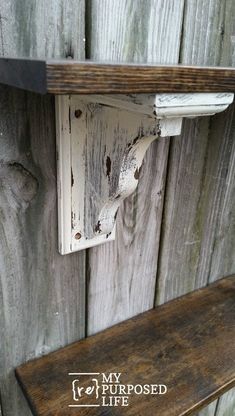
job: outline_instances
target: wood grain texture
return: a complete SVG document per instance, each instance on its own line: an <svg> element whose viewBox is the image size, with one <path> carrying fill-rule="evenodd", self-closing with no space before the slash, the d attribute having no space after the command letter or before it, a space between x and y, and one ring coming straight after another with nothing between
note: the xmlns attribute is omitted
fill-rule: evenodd
<svg viewBox="0 0 235 416"><path fill-rule="evenodd" d="M214 232L211 236L210 250L211 254L211 259L209 277L209 282L215 281L222 271L229 275L235 268L235 258L234 254L235 240L235 173L235 106L233 105L226 113L225 117L215 117L212 125L210 134L211 150L213 145L213 155L211 152L210 164L213 170L214 179L211 184L210 188L211 196L211 207L208 207L214 226ZM219 136L223 137L222 141L218 142Z"/></svg>
<svg viewBox="0 0 235 416"><path fill-rule="evenodd" d="M5 87L1 87L0 112L0 241L0 386L3 416L29 416L31 413L16 382L13 369L25 360L40 356L83 336L85 331L85 255L76 254L63 259L57 252L56 179L56 167L54 101L53 97L42 97ZM74 47L74 56L78 59L84 59L83 42L76 43L84 37L84 6L82 1L42 2L28 1L1 1L0 10L0 18L1 31L0 42L1 54L15 56L34 56L65 57Z"/></svg>
<svg viewBox="0 0 235 416"><path fill-rule="evenodd" d="M69 62L69 64L65 63L47 63L47 92L55 94L86 94L103 93L107 94L118 93L152 93L156 92L160 93L189 92L235 92L235 69L224 68L207 68L187 66L165 66L143 65L132 65L85 63L76 63Z"/></svg>
<svg viewBox="0 0 235 416"><path fill-rule="evenodd" d="M232 168L233 156L231 152L232 137L229 128L233 111L232 107L227 113L227 119L223 116L217 116L210 120L185 121L185 127L181 137L175 137L172 142L168 178L162 246L162 252L159 276L159 302L172 298L173 292L180 295L196 287L205 284L208 279L211 257L211 249L214 245L211 241L211 233L215 233L217 227L213 221L211 211L213 204L217 204L217 214L223 223L224 217L218 205L219 190L216 197L212 189L212 184L222 190L223 185L220 171L227 172L224 166ZM181 59L188 62L190 51L194 48L194 44L190 44L187 35L192 31L196 34L200 32L201 25L207 27L207 21L221 12L222 3L214 4L211 10L204 9L200 1L195 11L195 4L191 1L186 9L184 38ZM202 55L201 47L198 52L194 51L193 63L203 63L202 58L206 64L215 62L217 54L208 56ZM214 42L218 34L215 28L215 32L209 32L203 49L211 52L210 44ZM187 283L182 276L187 276L189 271L193 272L195 282ZM193 15L202 13L201 18L195 21L195 28L190 23ZM227 30L231 29L230 21L225 20L225 16L223 12L223 25L228 25ZM230 15L233 16L234 6L230 5ZM227 269L223 273L232 273L233 267ZM198 44L198 39L195 35L195 50ZM166 286L170 287L172 282L173 286L170 293ZM201 245L204 237L204 249ZM211 138L211 133L213 127L214 133ZM228 55L226 61L231 62ZM181 279L176 279L179 274ZM230 180L229 185L233 186ZM228 2L225 7L229 7ZM217 258L221 262L221 257ZM233 256L229 256L231 261Z"/></svg>
<svg viewBox="0 0 235 416"><path fill-rule="evenodd" d="M102 372L108 374L112 372L121 372L120 382L125 385L130 384L155 384L164 383L168 389L166 395L159 396L149 395L130 395L128 407L117 407L79 408L79 415L121 415L130 416L143 414L149 416L156 414L163 416L185 416L194 414L199 409L235 384L235 348L235 275L181 298L111 328L101 333L60 350L40 359L24 364L15 371L35 416L61 416L67 414L68 405L101 403L101 396L97 399L93 396L83 395L78 402L73 401L72 390L72 380L79 378L79 387L83 386L82 377L71 376L67 373Z"/></svg>
<svg viewBox="0 0 235 416"><path fill-rule="evenodd" d="M159 260L157 302L160 303L204 285L210 280L216 279L220 274L229 274L234 272L234 185L232 179L234 175L234 134L233 107L226 114L206 120L186 121L183 129L182 136L172 140L171 144L161 244L161 255ZM206 65L233 65L232 58L233 53L231 37L234 32L234 25L235 5L233 1L206 1L202 0L194 1L185 2L184 29L182 39L181 62L185 64ZM203 416L211 416L215 414L216 403L203 411ZM227 414L225 405L223 412ZM233 416L229 409L228 415Z"/></svg>
<svg viewBox="0 0 235 416"><path fill-rule="evenodd" d="M166 209L163 227L162 253L159 265L159 279L158 302L161 303L174 297L176 292L180 295L203 285L210 279L214 280L223 271L226 275L234 271L234 184L232 178L234 178L234 106L222 116L215 116L209 127L208 120L185 121L182 135L178 138L174 138L170 155L168 179L168 186L165 204ZM192 275L189 280L185 270L191 271Z"/></svg>
<svg viewBox="0 0 235 416"><path fill-rule="evenodd" d="M1 83L36 92L43 94L47 92L54 94L84 94L145 93L205 92L235 92L235 69L231 68L207 67L198 67L177 65L165 66L150 64L119 64L87 62L80 62L73 60L49 61L17 59L0 58L0 75Z"/></svg>
<svg viewBox="0 0 235 416"><path fill-rule="evenodd" d="M2 408L1 399L1 395L0 397L0 416L3 416Z"/></svg>
<svg viewBox="0 0 235 416"><path fill-rule="evenodd" d="M217 400L214 400L213 402L206 406L202 409L195 415L199 416L213 416L215 414L217 405ZM231 416L230 414L229 416Z"/></svg>
<svg viewBox="0 0 235 416"><path fill-rule="evenodd" d="M31 415L19 392L11 369L26 359L32 358L82 336L84 332L84 256L72 255L62 261L55 253L56 248L55 171L51 163L54 153L54 122L50 121L54 113L53 101L49 99L43 100L28 94L27 111L33 110L30 120L26 117L25 94L4 88L1 97L1 168L1 246L0 313L0 346L0 384L4 416ZM119 218L118 237L120 245L115 244L91 251L88 267L90 274L88 305L88 332L91 333L153 306L155 279L168 150L168 142L162 141L151 148L145 161L139 190L124 204ZM177 63L179 49L183 1L168 2L157 0L115 1L93 0L86 3L91 7L87 14L87 56L97 60L104 59L118 61ZM46 1L3 0L0 6L0 49L1 55L84 59L83 53L84 35L84 10L83 1ZM183 40L184 47L181 51L181 61L187 64L204 65L230 65L232 24L234 13L234 1L186 0ZM223 176L222 188L227 191L222 205L225 216L218 221L220 233L216 231L215 250L212 261L213 279L223 272L224 264L227 273L234 271L233 261L234 229L228 224L233 223L232 160L231 155L227 177ZM189 245L185 258L193 258L182 279L183 284L175 285L175 296L185 291L183 285L187 280L187 274L195 279L193 257L195 247ZM228 132L226 137L227 149L224 163L220 158L219 172L213 164L211 180L220 183L218 172L225 174L231 140ZM233 391L222 398L219 415L233 416ZM174 266L179 272L181 263L176 250L168 278L180 282L180 273L174 274ZM193 166L191 149L194 136L190 136L183 174L187 171L187 158ZM213 154L213 140L217 150L221 139L215 129L209 149ZM183 209L194 192L194 184L179 208ZM200 256L205 258L213 246L210 242L203 249ZM205 415L214 416L213 410L204 410ZM201 130L209 131L208 125L198 125ZM196 131L197 138L197 128L190 123L187 128ZM31 137L32 133L35 138L31 152ZM168 251L164 247L163 254L167 256ZM201 144L206 139L202 135ZM177 231L172 230L170 237Z"/></svg>
<svg viewBox="0 0 235 416"><path fill-rule="evenodd" d="M22 57L40 59L63 59L63 58L83 60L85 58L84 53L85 40L84 36L85 32L85 5L83 0L66 0L46 2L45 0L38 2L32 0L26 3L24 0L13 0L7 1L5 0L1 2L1 8L0 12L1 18L1 22L0 55L6 57L14 57L18 58Z"/></svg>
<svg viewBox="0 0 235 416"><path fill-rule="evenodd" d="M161 222L169 141L168 139L161 139L150 146L144 160L141 171L139 184L136 192L124 201L120 208L117 218L117 228L116 241L105 246L94 248L89 251L88 309L88 334L91 334L153 307L154 299L154 291L156 278L157 260ZM89 57L95 60L152 62L153 61L168 64L172 64L178 61L179 48L183 9L183 0L171 3L162 0L150 1L139 0L134 2L128 1L93 0L90 4L90 9L88 15L90 26L87 32Z"/></svg>
<svg viewBox="0 0 235 416"><path fill-rule="evenodd" d="M54 112L53 98L42 99L31 96L24 96L6 91L1 91L1 114L5 123L1 122L1 130L4 134L4 138L1 142L3 149L8 151L6 159L1 164L0 174L1 192L0 204L1 210L1 238L0 271L1 277L0 294L1 302L0 326L1 352L0 357L2 401L5 415L27 414L24 402L20 401L12 370L17 364L28 358L39 356L68 343L84 335L85 284L84 279L85 257L75 254L71 257L63 258L58 254L57 247L56 186ZM40 137L41 142L40 147L38 141ZM8 132L11 128L11 137Z"/></svg>
<svg viewBox="0 0 235 416"><path fill-rule="evenodd" d="M217 408L216 411L215 416L234 416L235 412L235 388L233 388L222 396L218 402Z"/></svg>

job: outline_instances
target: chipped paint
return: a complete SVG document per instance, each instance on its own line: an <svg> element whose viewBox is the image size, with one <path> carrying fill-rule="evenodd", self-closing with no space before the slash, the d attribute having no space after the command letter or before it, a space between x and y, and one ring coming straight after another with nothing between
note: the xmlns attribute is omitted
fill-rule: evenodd
<svg viewBox="0 0 235 416"><path fill-rule="evenodd" d="M101 233L102 232L101 227L101 223L99 220L95 227L95 232L97 233Z"/></svg>
<svg viewBox="0 0 235 416"><path fill-rule="evenodd" d="M108 155L106 158L106 175L110 181L111 168L112 164L111 159Z"/></svg>
<svg viewBox="0 0 235 416"><path fill-rule="evenodd" d="M134 177L137 181L139 179L141 170L141 166L140 168L137 168L134 174Z"/></svg>
<svg viewBox="0 0 235 416"><path fill-rule="evenodd" d="M179 135L181 131L182 118L197 115L205 115L223 110L233 98L233 94L165 94L143 95L139 97L123 96L65 96L57 97L57 138L59 153L58 168L59 216L60 244L62 254L94 246L115 239L115 225L117 213L122 201L135 191L140 177L142 162L146 152L151 143L158 138ZM152 114L155 110L157 117Z"/></svg>
<svg viewBox="0 0 235 416"><path fill-rule="evenodd" d="M74 183L74 179L72 167L71 168L71 187L73 187Z"/></svg>

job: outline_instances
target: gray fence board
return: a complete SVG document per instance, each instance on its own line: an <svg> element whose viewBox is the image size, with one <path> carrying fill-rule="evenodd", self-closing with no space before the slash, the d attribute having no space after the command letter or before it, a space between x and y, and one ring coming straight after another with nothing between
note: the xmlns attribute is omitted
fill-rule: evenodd
<svg viewBox="0 0 235 416"><path fill-rule="evenodd" d="M160 303L205 285L210 281L234 271L234 251L232 247L235 233L234 214L234 184L230 178L234 177L234 166L232 162L234 158L234 147L232 143L235 129L231 129L232 108L225 115L219 115L211 119L207 119L185 122L182 135L172 139L170 151L161 243L161 256L159 260L157 302ZM206 65L231 65L233 49L232 38L234 27L235 5L233 1L220 1L190 0L185 3L184 24L180 58L182 63ZM215 402L209 408L204 410L203 415L213 416L216 406ZM223 401L224 411L228 403Z"/></svg>
<svg viewBox="0 0 235 416"><path fill-rule="evenodd" d="M116 242L92 249L89 253L88 322L88 333L91 334L152 307L154 302L154 294L162 210L168 153L169 139L163 139L152 145L145 158L138 189L135 193L124 202L118 215L117 235ZM142 0L134 1L118 1L92 0L90 10L89 57L96 60L146 61L150 62L173 63L178 61L183 9L183 1L167 2L161 0L147 1Z"/></svg>
<svg viewBox="0 0 235 416"><path fill-rule="evenodd" d="M85 252L64 257L57 253L56 170L54 102L53 97L41 97L1 86L0 115L0 277L0 386L4 416L31 415L30 411L17 385L14 375L14 367L25 361L41 355L84 336L85 328ZM84 58L84 1L18 1L11 0L0 2L0 54L7 56L54 57L72 55L78 58Z"/></svg>

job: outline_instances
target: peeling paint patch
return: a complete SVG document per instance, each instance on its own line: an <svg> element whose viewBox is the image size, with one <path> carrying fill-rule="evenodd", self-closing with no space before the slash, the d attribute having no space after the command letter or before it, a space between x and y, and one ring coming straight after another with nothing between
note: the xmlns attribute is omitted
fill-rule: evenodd
<svg viewBox="0 0 235 416"><path fill-rule="evenodd" d="M161 136L161 129L159 121L157 124L157 129L156 134L159 136Z"/></svg>
<svg viewBox="0 0 235 416"><path fill-rule="evenodd" d="M112 164L110 157L108 155L106 158L106 175L110 181L111 166Z"/></svg>
<svg viewBox="0 0 235 416"><path fill-rule="evenodd" d="M71 214L71 226L73 230L75 227L75 225L76 213L72 211Z"/></svg>
<svg viewBox="0 0 235 416"><path fill-rule="evenodd" d="M71 167L71 186L72 188L74 184L74 180L73 171Z"/></svg>
<svg viewBox="0 0 235 416"><path fill-rule="evenodd" d="M136 144L136 143L140 137L138 135L133 141L133 145Z"/></svg>
<svg viewBox="0 0 235 416"><path fill-rule="evenodd" d="M101 233L102 232L101 227L101 223L99 220L95 227L95 232L97 233Z"/></svg>
<svg viewBox="0 0 235 416"><path fill-rule="evenodd" d="M140 176L141 168L142 167L138 168L135 170L134 177L137 181L138 180Z"/></svg>

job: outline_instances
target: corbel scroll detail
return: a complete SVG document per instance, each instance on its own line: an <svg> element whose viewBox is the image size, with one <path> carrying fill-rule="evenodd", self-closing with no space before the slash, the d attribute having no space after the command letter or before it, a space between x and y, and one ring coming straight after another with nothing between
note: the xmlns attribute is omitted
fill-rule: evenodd
<svg viewBox="0 0 235 416"><path fill-rule="evenodd" d="M143 159L149 145L159 136L155 135L150 136L145 136L138 138L136 142L128 145L121 165L117 189L114 195L110 197L101 209L95 229L98 234L106 234L107 238L112 232L115 225L116 215L122 201L134 192L137 187Z"/></svg>

